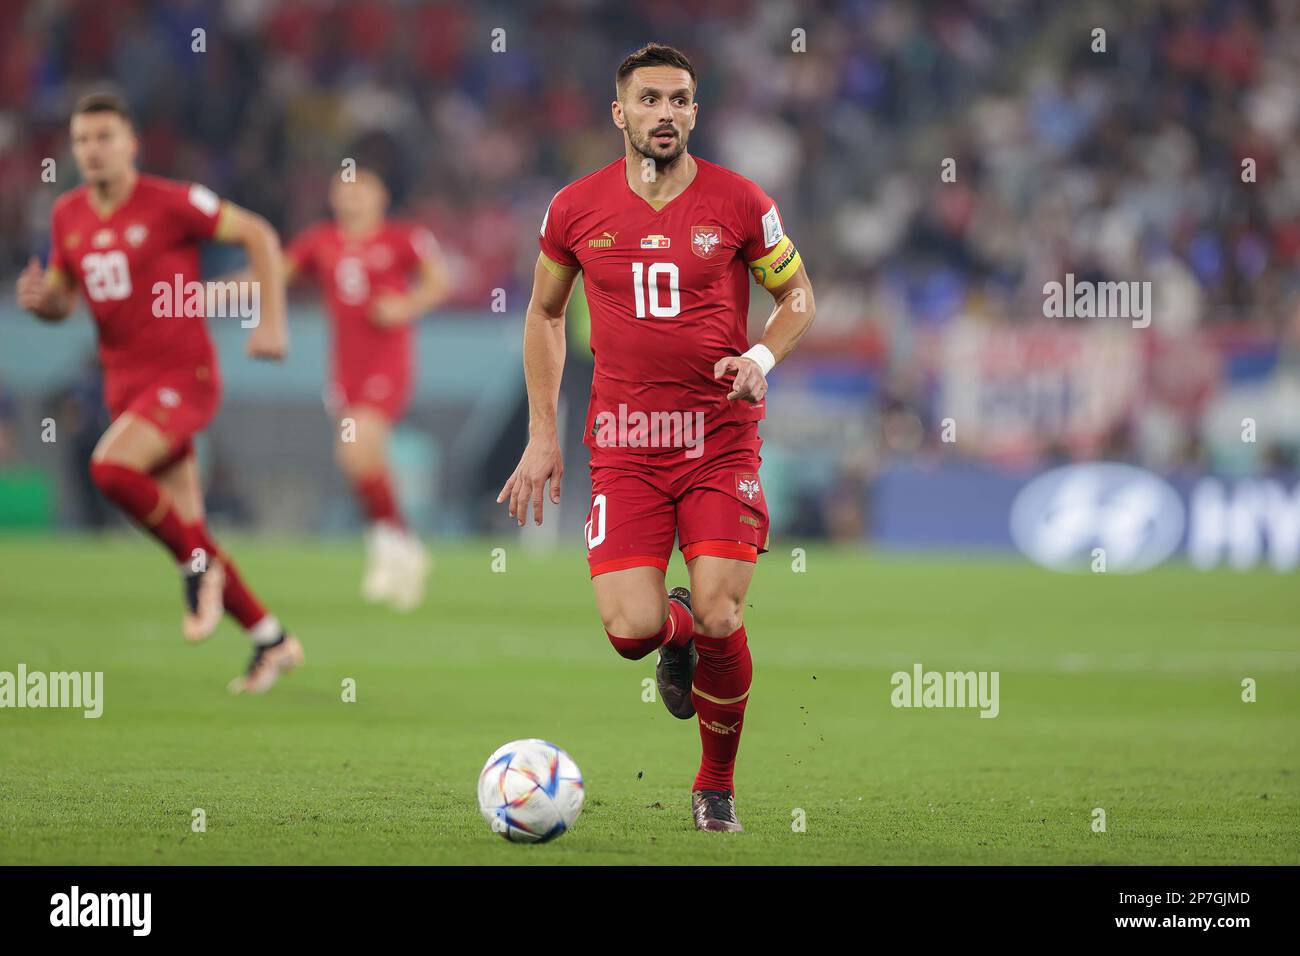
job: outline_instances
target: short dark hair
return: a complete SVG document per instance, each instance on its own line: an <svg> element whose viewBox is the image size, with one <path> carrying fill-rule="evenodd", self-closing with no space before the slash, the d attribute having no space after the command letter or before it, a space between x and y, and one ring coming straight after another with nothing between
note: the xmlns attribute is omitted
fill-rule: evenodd
<svg viewBox="0 0 1300 956"><path fill-rule="evenodd" d="M619 67L616 74L616 92L621 95L625 81L635 69L654 66L666 66L685 70L690 76L693 90L697 84L697 76L694 68L687 57L680 51L670 46L653 42L647 44L626 57Z"/></svg>
<svg viewBox="0 0 1300 956"><path fill-rule="evenodd" d="M72 115L102 113L112 113L118 115L130 125L135 125L130 110L125 99L117 93L109 91L99 91L84 95L77 101Z"/></svg>

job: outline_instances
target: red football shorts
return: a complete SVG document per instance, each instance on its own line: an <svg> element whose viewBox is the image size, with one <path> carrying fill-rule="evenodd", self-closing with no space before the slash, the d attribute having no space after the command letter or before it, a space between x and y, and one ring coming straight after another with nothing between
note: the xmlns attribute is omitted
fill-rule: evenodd
<svg viewBox="0 0 1300 956"><path fill-rule="evenodd" d="M676 539L687 562L702 554L753 561L766 549L769 522L766 504L758 476L761 444L756 422L726 424L705 438L703 456L690 460L680 448L641 455L623 452L615 459L603 452L593 455L591 467L593 499L585 530L591 576L638 566L666 567Z"/></svg>
<svg viewBox="0 0 1300 956"><path fill-rule="evenodd" d="M404 417L410 399L412 380L408 363L392 363L351 370L336 375L326 391L325 404L331 416L338 417L347 409L366 406L378 411L392 424Z"/></svg>
<svg viewBox="0 0 1300 956"><path fill-rule="evenodd" d="M190 452L192 438L206 428L218 411L221 394L220 382L214 367L206 364L180 371L172 370L134 374L106 373L105 401L114 420L127 411L151 423L164 435L168 442L170 460L177 460Z"/></svg>

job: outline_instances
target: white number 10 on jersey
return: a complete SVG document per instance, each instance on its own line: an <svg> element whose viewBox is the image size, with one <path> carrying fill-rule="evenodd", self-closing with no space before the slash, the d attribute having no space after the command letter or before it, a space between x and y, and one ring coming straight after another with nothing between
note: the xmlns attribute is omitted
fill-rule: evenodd
<svg viewBox="0 0 1300 956"><path fill-rule="evenodd" d="M657 262L650 264L647 271L643 262L633 262L632 267L636 318L646 318L646 285L649 292L649 314L654 317L673 317L680 313L679 274L677 264L670 262ZM661 275L668 275L668 304L666 308L661 302L659 279Z"/></svg>

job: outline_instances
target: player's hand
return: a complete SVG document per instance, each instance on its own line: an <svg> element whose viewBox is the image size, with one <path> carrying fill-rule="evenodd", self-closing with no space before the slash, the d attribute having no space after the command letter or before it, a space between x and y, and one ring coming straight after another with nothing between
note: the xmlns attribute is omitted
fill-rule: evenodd
<svg viewBox="0 0 1300 956"><path fill-rule="evenodd" d="M392 293L383 293L376 298L371 309L371 318L374 323L384 327L394 327L407 323L413 318L411 309L406 296Z"/></svg>
<svg viewBox="0 0 1300 956"><path fill-rule="evenodd" d="M249 357L260 360L281 361L287 355L288 335L283 322L270 322L263 320L251 332L246 342L245 350Z"/></svg>
<svg viewBox="0 0 1300 956"><path fill-rule="evenodd" d="M45 307L48 290L45 272L36 256L32 256L17 280L17 302L22 309L33 312L40 312Z"/></svg>
<svg viewBox="0 0 1300 956"><path fill-rule="evenodd" d="M742 356L727 356L716 362L714 372L715 380L720 380L730 373L735 373L727 399L732 400L739 398L755 404L763 400L768 387L764 374L756 361Z"/></svg>
<svg viewBox="0 0 1300 956"><path fill-rule="evenodd" d="M531 501L535 526L543 522L543 499L546 482L550 481L550 498L553 504L560 504L563 469L562 456L556 436L552 434L530 438L519 464L498 495L498 504L509 498L509 513L522 527L527 517L529 502Z"/></svg>

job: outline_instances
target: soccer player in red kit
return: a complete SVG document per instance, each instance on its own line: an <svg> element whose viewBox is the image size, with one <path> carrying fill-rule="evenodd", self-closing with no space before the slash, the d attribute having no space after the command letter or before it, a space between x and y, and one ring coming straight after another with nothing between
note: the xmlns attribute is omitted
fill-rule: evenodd
<svg viewBox="0 0 1300 956"><path fill-rule="evenodd" d="M742 614L757 555L766 549L768 517L758 474L761 461L757 422L763 417L767 372L791 352L814 318L812 290L798 254L784 231L777 208L758 186L731 171L691 156L685 148L697 117L695 69L679 51L653 43L630 55L617 70L613 122L624 134L625 156L557 192L543 221L533 291L525 320L524 359L530 409L529 440L520 462L499 495L521 526L531 509L535 523L542 521L544 485L558 504L563 466L556 430L557 396L565 349L564 316L576 273L581 269L590 312L594 375L585 436L590 452L593 498L586 528L588 559L598 609L610 641L621 656L636 660L658 650L657 681L665 705L676 718L698 717L703 758L691 792L695 827L708 831L738 831L732 776L753 672ZM750 272L777 303L760 342L750 347L746 331ZM690 588L663 589L675 537L688 567Z"/></svg>
<svg viewBox="0 0 1300 956"><path fill-rule="evenodd" d="M393 425L404 415L414 383L414 322L446 297L449 287L436 240L426 228L386 217L389 195L377 173L361 167L350 181L335 179L329 192L334 221L317 224L304 232L286 249L288 279L313 274L321 285L332 322L332 378L326 402L339 427L335 444L336 460L351 485L367 519L367 567L362 584L362 596L371 601L386 601L399 610L411 610L421 603L429 561L423 546L401 517L391 480L387 449Z"/></svg>
<svg viewBox="0 0 1300 956"><path fill-rule="evenodd" d="M185 638L194 643L212 635L225 609L249 634L255 649L246 673L230 683L232 692L265 692L284 671L302 662L302 647L248 589L231 559L215 545L205 525L203 495L192 439L210 423L220 403L220 378L215 351L204 322L206 296L193 298L197 310L186 306L199 274L199 246L205 239L241 244L248 253L261 307L245 348L252 358L278 360L285 355L284 288L278 238L264 219L216 197L206 187L140 174L135 165L138 143L126 104L113 94L99 93L81 99L70 122L73 156L85 184L60 197L53 208L49 267L43 270L35 256L17 281L18 304L46 322L66 319L81 288L97 327L106 399L113 420L92 454L91 475L102 493L169 549L182 570L185 602L182 627Z"/></svg>

